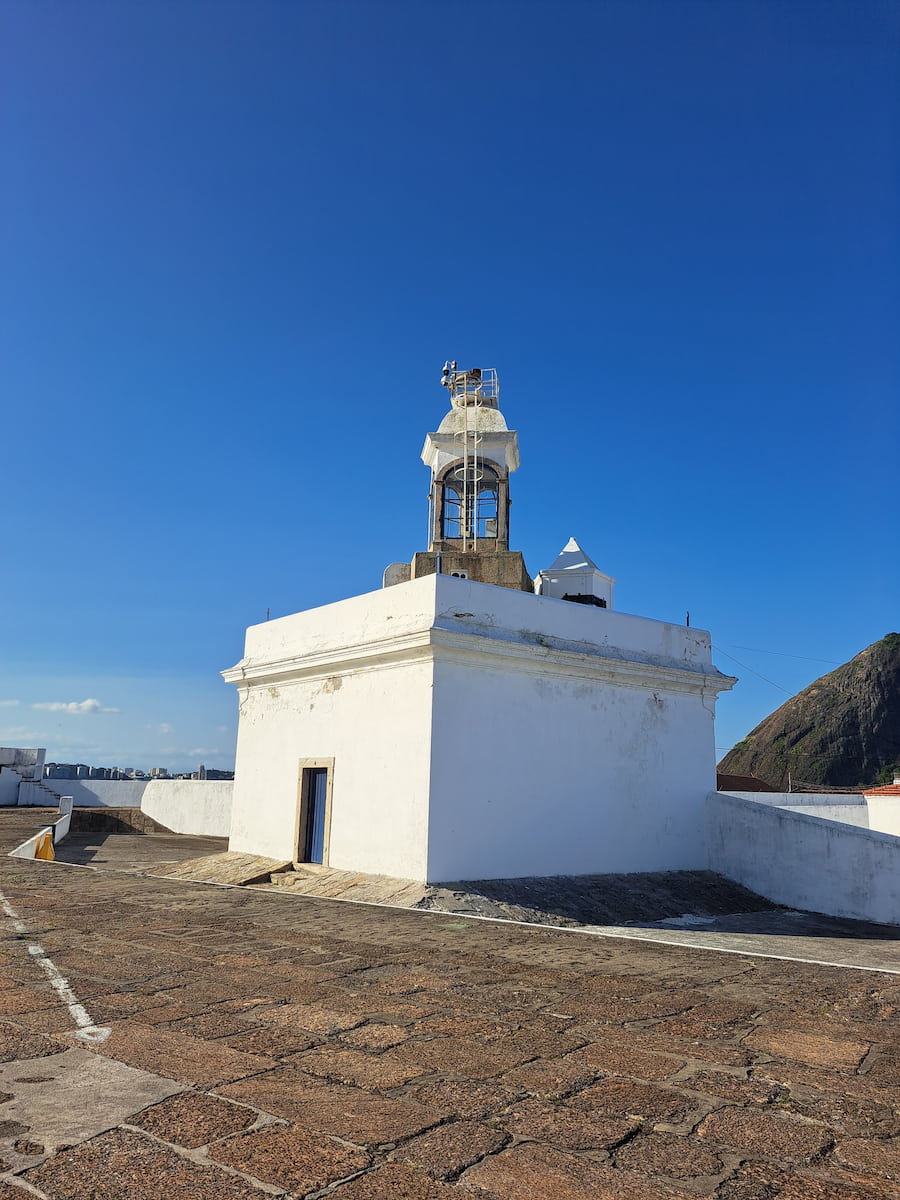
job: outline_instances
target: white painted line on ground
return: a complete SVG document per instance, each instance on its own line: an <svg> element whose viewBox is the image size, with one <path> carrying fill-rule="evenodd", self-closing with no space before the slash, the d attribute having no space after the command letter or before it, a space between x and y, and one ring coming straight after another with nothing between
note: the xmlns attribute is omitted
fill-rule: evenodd
<svg viewBox="0 0 900 1200"><path fill-rule="evenodd" d="M77 1028L76 1036L86 1041L97 1044L106 1041L112 1031L108 1028L97 1026L70 987L68 982L38 943L33 941L26 941L27 952L46 974L50 983L68 1009ZM1 891L0 893L0 906L9 919L16 934L23 938L27 938L27 928Z"/></svg>

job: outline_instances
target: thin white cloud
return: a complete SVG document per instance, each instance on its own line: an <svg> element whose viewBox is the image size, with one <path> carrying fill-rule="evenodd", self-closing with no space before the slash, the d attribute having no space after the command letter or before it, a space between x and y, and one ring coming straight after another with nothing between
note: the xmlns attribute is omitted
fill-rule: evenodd
<svg viewBox="0 0 900 1200"><path fill-rule="evenodd" d="M34 746L45 745L47 736L45 732L32 730L25 726L9 726L0 728L0 736L6 745L14 745L17 740L19 744L26 743Z"/></svg>
<svg viewBox="0 0 900 1200"><path fill-rule="evenodd" d="M187 751L188 757L195 757L216 755L220 753L219 749L211 748L195 747Z"/></svg>
<svg viewBox="0 0 900 1200"><path fill-rule="evenodd" d="M42 702L33 704L32 708L39 710L72 714L93 714L101 712L119 712L117 708L103 706L97 699L89 698L79 702Z"/></svg>
<svg viewBox="0 0 900 1200"><path fill-rule="evenodd" d="M6 699L4 700L0 700L0 707L14 707L19 705L20 701L17 699Z"/></svg>
<svg viewBox="0 0 900 1200"><path fill-rule="evenodd" d="M164 722L156 726L158 733L165 735L172 734L174 730L173 726L166 722Z"/></svg>

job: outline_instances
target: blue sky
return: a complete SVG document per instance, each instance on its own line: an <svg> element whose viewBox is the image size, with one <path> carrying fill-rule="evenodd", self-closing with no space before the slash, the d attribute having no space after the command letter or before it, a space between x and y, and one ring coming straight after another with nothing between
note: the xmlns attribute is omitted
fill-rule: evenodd
<svg viewBox="0 0 900 1200"><path fill-rule="evenodd" d="M2 744L47 745L49 758L142 767L232 765L237 701L217 672L239 660L246 625L379 587L383 566L425 547L428 475L417 455L447 405L437 381L444 358L499 369L505 417L519 432L523 466L513 480L512 542L536 574L573 534L617 582L617 609L711 629L721 668L742 678L720 702L717 743L727 748L795 690L898 626L897 480L898 430L900 8L890 2L655 0L440 0L190 1L11 0L3 8L0 383L5 406Z"/></svg>

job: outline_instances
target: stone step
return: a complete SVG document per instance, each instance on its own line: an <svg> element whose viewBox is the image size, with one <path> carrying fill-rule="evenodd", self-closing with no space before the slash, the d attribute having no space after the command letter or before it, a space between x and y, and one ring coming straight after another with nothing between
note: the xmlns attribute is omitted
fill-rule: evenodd
<svg viewBox="0 0 900 1200"><path fill-rule="evenodd" d="M429 889L424 883L379 875L371 875L322 867L305 867L301 865L272 874L269 886L285 889L305 895L326 898L336 898L394 905L402 907L414 907L424 900Z"/></svg>
<svg viewBox="0 0 900 1200"><path fill-rule="evenodd" d="M183 862L154 869L153 874L170 878L238 886L269 880L271 874L290 866L288 862L244 853L225 851L220 853L187 860Z"/></svg>

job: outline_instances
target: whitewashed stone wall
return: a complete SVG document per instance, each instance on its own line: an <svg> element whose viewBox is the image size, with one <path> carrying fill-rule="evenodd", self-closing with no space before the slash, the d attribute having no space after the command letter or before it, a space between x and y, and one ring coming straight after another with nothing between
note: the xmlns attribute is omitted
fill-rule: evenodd
<svg viewBox="0 0 900 1200"><path fill-rule="evenodd" d="M761 799L762 793L741 795L713 792L707 798L709 868L778 903L805 910L861 920L900 924L900 837L791 810Z"/></svg>
<svg viewBox="0 0 900 1200"><path fill-rule="evenodd" d="M88 780L47 778L41 781L43 787L40 792L34 789L28 790L28 804L47 804L46 790L58 796L68 795L73 797L75 807L125 807L140 808L143 796L148 785L148 781L134 780Z"/></svg>
<svg viewBox="0 0 900 1200"><path fill-rule="evenodd" d="M432 674L428 661L360 664L356 670L281 681L242 692L236 761L234 810L229 848L286 860L296 858L299 761L305 758L335 758L329 862L335 868L410 878L425 878L426 863Z"/></svg>
<svg viewBox="0 0 900 1200"><path fill-rule="evenodd" d="M41 780L47 750L40 748L0 747L0 767L12 767L23 779L32 780Z"/></svg>
<svg viewBox="0 0 900 1200"><path fill-rule="evenodd" d="M23 778L10 766L0 766L0 806L14 806L18 804L19 789Z"/></svg>
<svg viewBox="0 0 900 1200"><path fill-rule="evenodd" d="M227 837L230 829L233 782L229 780L84 780L44 779L43 786L59 796L73 796L75 807L126 807L137 808L172 831L185 834ZM34 803L47 804L46 792L42 799L36 793Z"/></svg>
<svg viewBox="0 0 900 1200"><path fill-rule="evenodd" d="M715 777L713 722L716 694L734 682L713 669L707 632L439 575L433 576L249 628L244 659L223 675L238 686L240 709L231 849L284 858L295 858L299 763L304 758L334 758L330 866L432 881L541 874L679 869L705 866L703 803Z"/></svg>
<svg viewBox="0 0 900 1200"><path fill-rule="evenodd" d="M869 828L882 832L896 835L900 835L900 797L892 796L867 796L866 799Z"/></svg>
<svg viewBox="0 0 900 1200"><path fill-rule="evenodd" d="M764 804L858 826L864 828L879 828L871 823L869 808L863 794L751 792L731 791L725 793Z"/></svg>

